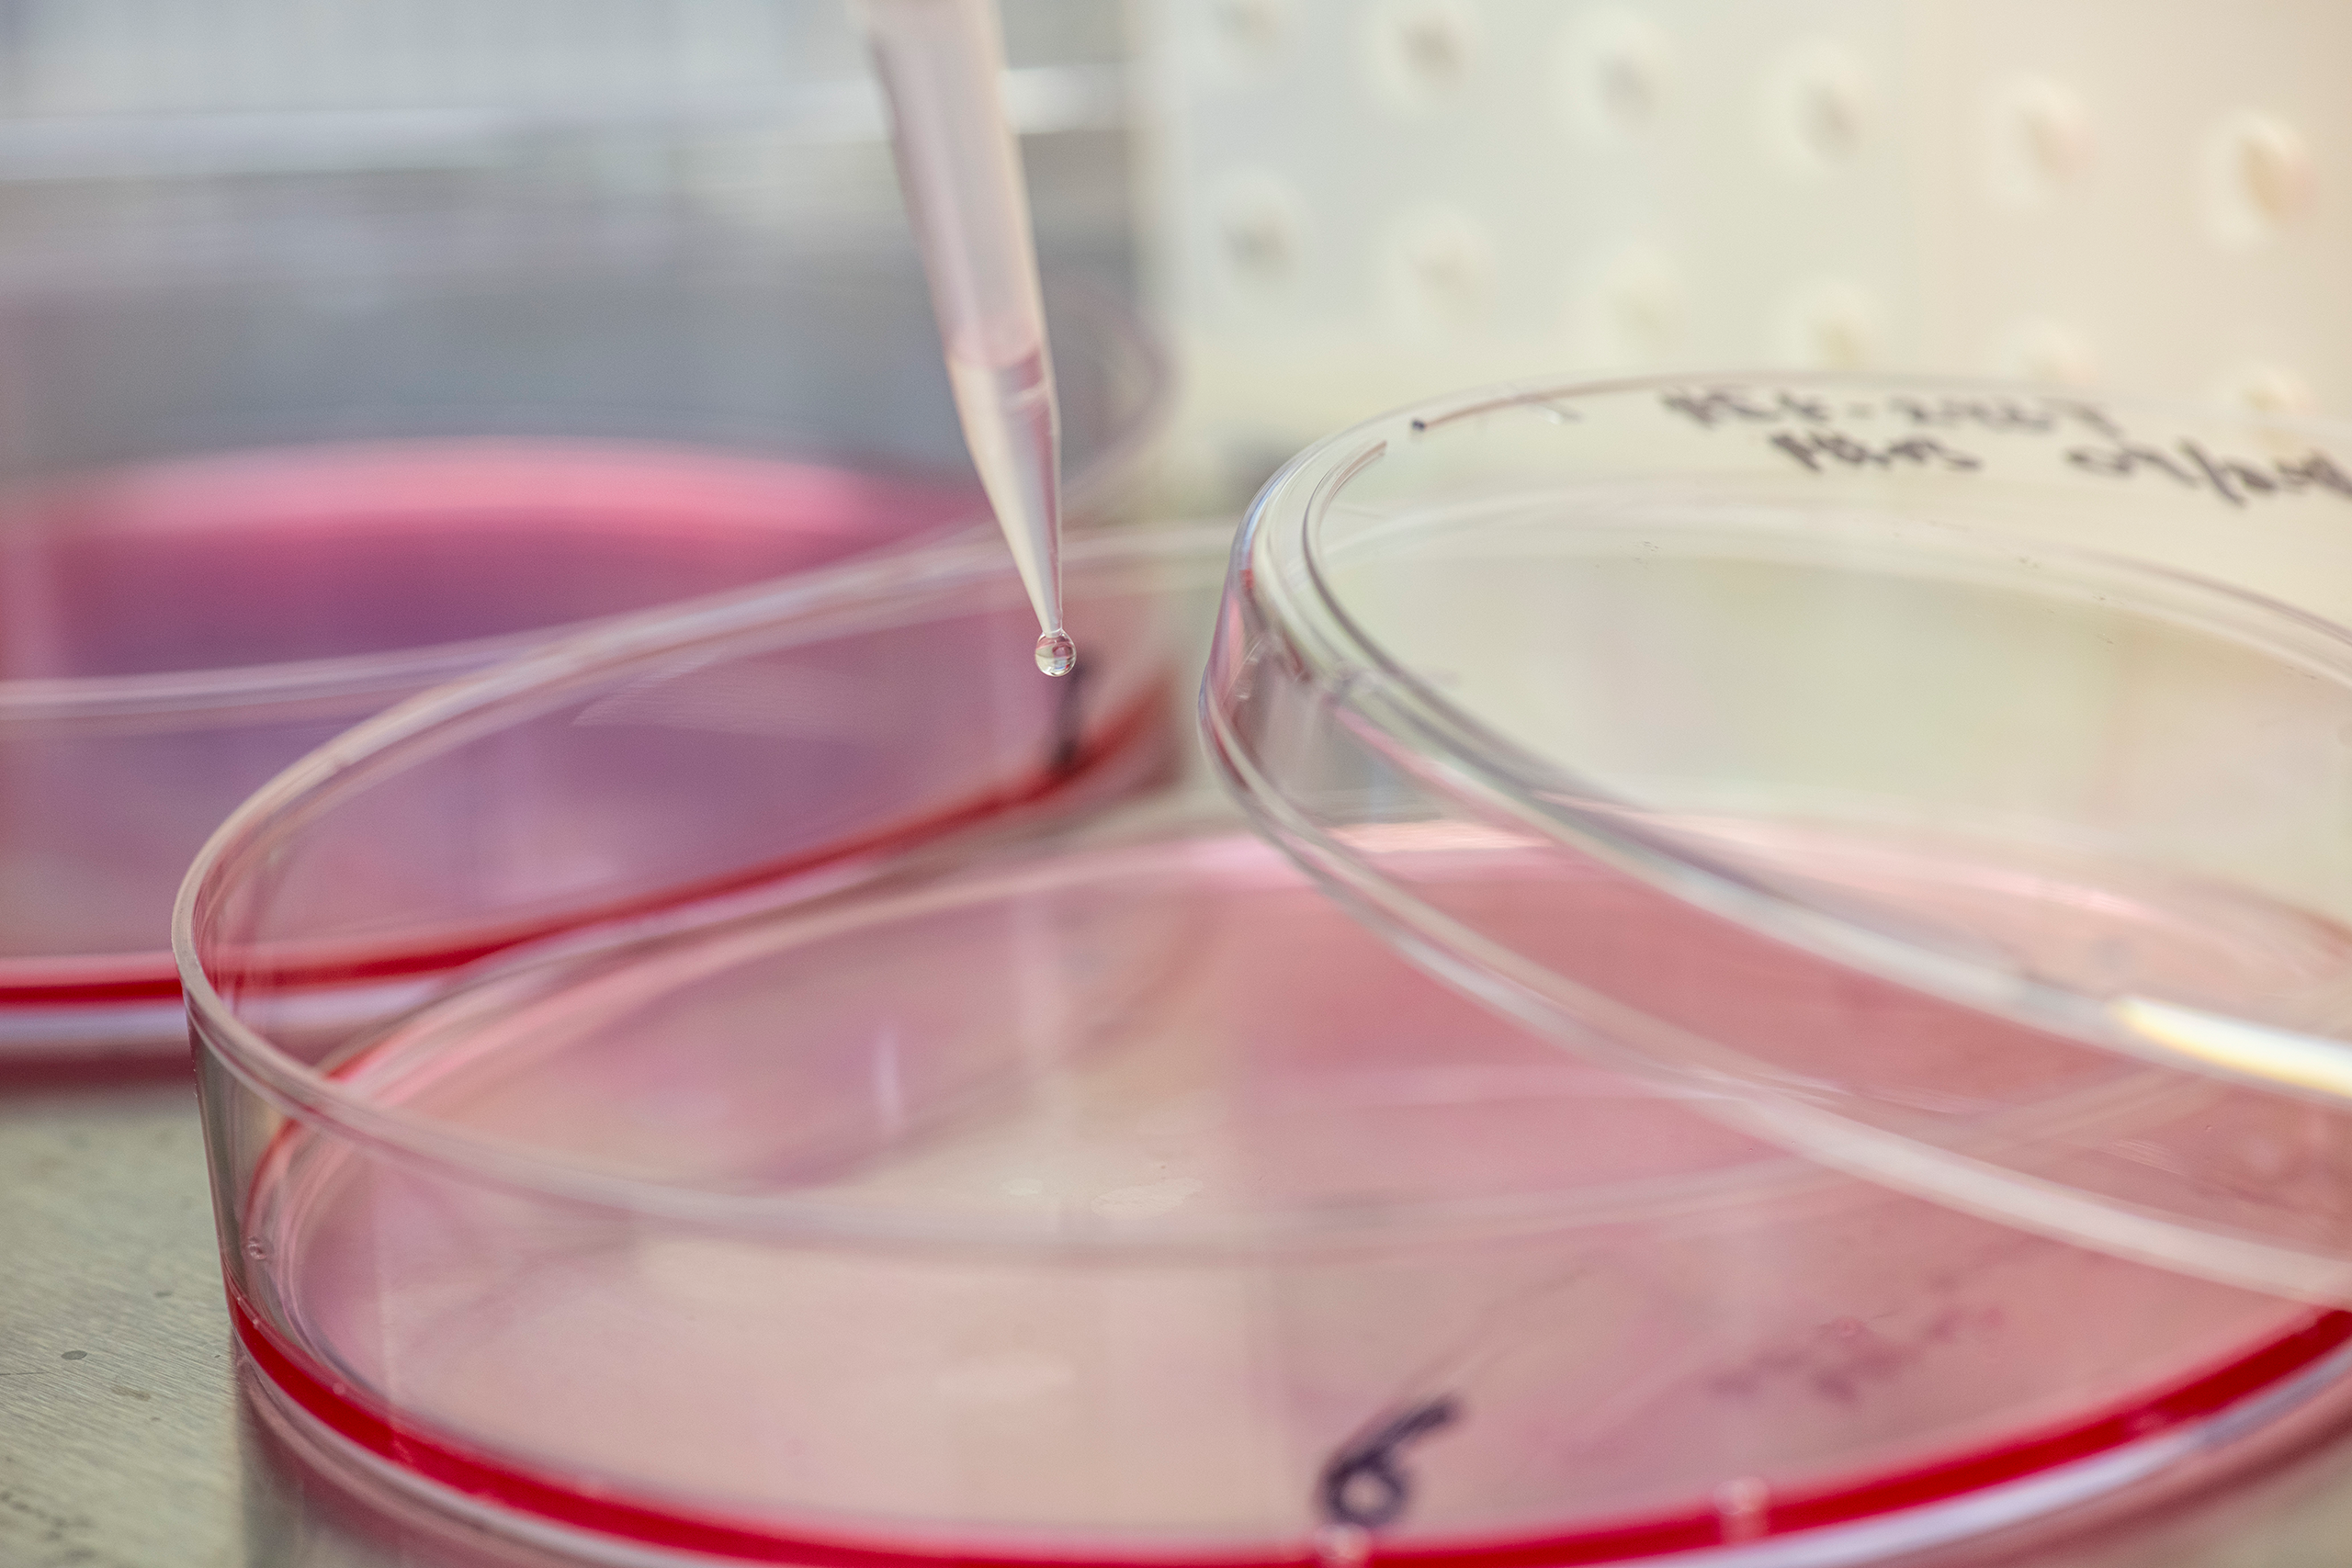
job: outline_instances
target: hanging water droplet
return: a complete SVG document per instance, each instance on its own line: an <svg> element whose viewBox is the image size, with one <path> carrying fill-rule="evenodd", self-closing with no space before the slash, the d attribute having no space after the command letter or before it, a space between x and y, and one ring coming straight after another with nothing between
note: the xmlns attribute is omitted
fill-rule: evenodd
<svg viewBox="0 0 2352 1568"><path fill-rule="evenodd" d="M1057 628L1040 636L1035 647L1035 661L1039 670L1048 676L1058 677L1068 675L1076 664L1077 651L1074 641L1063 631Z"/></svg>

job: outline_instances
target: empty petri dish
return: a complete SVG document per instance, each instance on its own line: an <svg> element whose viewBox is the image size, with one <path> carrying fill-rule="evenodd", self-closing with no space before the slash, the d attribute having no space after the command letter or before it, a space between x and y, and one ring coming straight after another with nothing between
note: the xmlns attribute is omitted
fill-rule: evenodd
<svg viewBox="0 0 2352 1568"><path fill-rule="evenodd" d="M1206 706L1220 756L1261 825L1443 974L1571 1047L1838 1168L2119 1254L2320 1301L2352 1299L2352 840L2342 807L2352 773L2352 441L2339 429L1996 388L1862 380L1764 379L1510 389L1452 400L1340 434L1301 457L1261 495L1241 551ZM1451 890L1420 886L1408 848L1449 834L1555 886L1562 922L1506 931ZM1598 930L1566 912L1599 904L1620 913Z"/></svg>
<svg viewBox="0 0 2352 1568"><path fill-rule="evenodd" d="M985 502L962 464L938 368L916 278L846 280L814 267L789 280L683 279L644 256L557 263L522 276L527 254L482 275L420 281L289 347L266 314L268 277L168 275L88 297L0 292L0 341L20 344L32 396L0 434L0 1061L176 1055L185 1033L166 936L171 892L203 838L236 803L291 761L390 703L595 619L741 586L988 523ZM1114 302L1078 287L1055 300L1065 378L1085 408L1071 424L1072 512L1083 520L1111 515L1157 417L1160 367L1148 338ZM567 375L548 377L550 337ZM735 361L766 355L756 378ZM838 340L864 332L859 358Z"/></svg>
<svg viewBox="0 0 2352 1568"><path fill-rule="evenodd" d="M1248 823L1145 716L1182 711L1212 626L1229 538L1213 528L1085 539L1066 558L1076 683L1044 682L1018 660L1026 599L999 549L922 554L554 648L374 720L272 784L221 829L189 876L176 915L235 1323L263 1414L363 1492L390 1488L498 1529L604 1561L1487 1565L1517 1568L1695 1554L1720 1562L1840 1563L2023 1540L2188 1495L2342 1418L2352 1314L2124 1258L1863 1180L1788 1153L1684 1094L1580 1057L1407 963ZM1543 865L1453 825L1406 824L1394 860L1507 935L1572 931L1632 947L1679 939L1676 914L1610 896L1568 907ZM879 824L950 818L974 779L1072 779L1055 812L963 814L976 830L913 840ZM1379 804L1385 776L1327 750L1328 781ZM811 863L799 847L863 838L869 853Z"/></svg>

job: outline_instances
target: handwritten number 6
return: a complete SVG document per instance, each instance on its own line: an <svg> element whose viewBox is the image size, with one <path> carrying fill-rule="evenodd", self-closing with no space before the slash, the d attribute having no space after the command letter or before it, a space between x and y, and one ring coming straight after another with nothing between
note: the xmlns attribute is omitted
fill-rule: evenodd
<svg viewBox="0 0 2352 1568"><path fill-rule="evenodd" d="M1408 1410L1335 1454L1323 1471L1318 1495L1327 1519L1372 1530L1383 1528L1400 1518L1410 1498L1410 1480L1398 1466L1399 1451L1409 1443L1453 1422L1460 1413L1456 1400L1444 1395Z"/></svg>

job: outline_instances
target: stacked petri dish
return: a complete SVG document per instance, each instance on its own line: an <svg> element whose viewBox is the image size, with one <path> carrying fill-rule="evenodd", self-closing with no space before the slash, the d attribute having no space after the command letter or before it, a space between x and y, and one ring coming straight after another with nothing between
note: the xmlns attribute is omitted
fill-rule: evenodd
<svg viewBox="0 0 2352 1568"><path fill-rule="evenodd" d="M1150 530L1078 543L1068 559L1076 684L1035 676L1018 581L989 547L928 550L568 641L373 719L254 796L205 849L175 914L236 1324L262 1415L348 1481L602 1561L1227 1564L2009 1562L2163 1515L2328 1442L2352 1419L2336 1009L2352 960L2336 874L2352 704L2341 572L2342 434L1982 389L1841 381L1515 389L1448 401L1332 438L1270 483L1243 533ZM1181 742L1201 667L1205 757Z"/></svg>
<svg viewBox="0 0 2352 1568"><path fill-rule="evenodd" d="M914 271L821 251L780 254L724 224L635 213L620 245L614 211L510 213L485 230L477 200L381 209L381 194L348 181L280 213L203 226L117 214L114 255L77 228L53 243L88 276L12 251L0 267L0 338L24 379L0 446L0 1064L177 1057L186 1033L167 940L169 898L187 860L232 806L285 765L391 702L588 623L989 525L962 456ZM1086 407L1070 430L1074 513L1098 522L1117 510L1157 419L1162 368L1148 337L1109 296L1075 282L1051 289L1066 377ZM343 225L366 244L322 245Z"/></svg>

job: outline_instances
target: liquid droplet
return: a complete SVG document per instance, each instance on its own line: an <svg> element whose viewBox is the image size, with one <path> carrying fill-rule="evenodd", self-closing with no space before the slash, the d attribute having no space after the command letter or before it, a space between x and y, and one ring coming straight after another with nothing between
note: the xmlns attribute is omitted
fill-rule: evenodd
<svg viewBox="0 0 2352 1568"><path fill-rule="evenodd" d="M267 1248L265 1243L258 1239L250 1239L245 1242L243 1249L245 1256L254 1261L265 1261L268 1255Z"/></svg>
<svg viewBox="0 0 2352 1568"><path fill-rule="evenodd" d="M1043 673L1052 677L1066 676L1075 667L1077 657L1076 644L1063 630L1056 629L1041 636L1036 643L1035 655L1037 667Z"/></svg>

